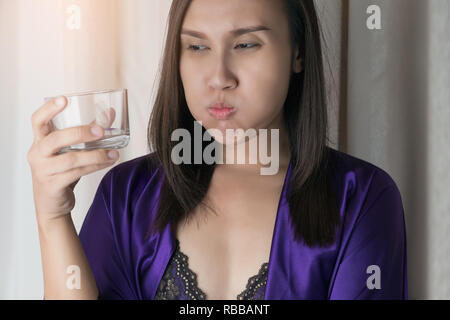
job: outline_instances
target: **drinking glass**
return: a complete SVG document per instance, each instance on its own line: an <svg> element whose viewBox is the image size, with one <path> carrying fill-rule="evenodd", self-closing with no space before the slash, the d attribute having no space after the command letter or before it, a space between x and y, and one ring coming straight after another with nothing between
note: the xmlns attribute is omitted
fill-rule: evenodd
<svg viewBox="0 0 450 320"><path fill-rule="evenodd" d="M130 138L127 89L116 89L112 90L95 91L67 94L63 94L67 100L67 104L63 111L56 115L50 122L51 131L73 127L96 124L104 128L104 136L99 140L72 145L61 149L58 154L73 151L101 149L119 149L127 146ZM45 97L44 102L62 95L51 97Z"/></svg>

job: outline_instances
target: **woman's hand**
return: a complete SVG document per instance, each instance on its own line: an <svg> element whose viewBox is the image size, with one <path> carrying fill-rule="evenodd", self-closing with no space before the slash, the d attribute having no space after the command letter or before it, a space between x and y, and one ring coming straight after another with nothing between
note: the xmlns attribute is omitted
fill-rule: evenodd
<svg viewBox="0 0 450 320"><path fill-rule="evenodd" d="M110 122L96 127L95 122L89 125L58 130L51 132L50 120L63 110L67 103L65 96L50 100L39 108L31 117L34 139L27 155L27 159L32 171L33 190L37 219L46 221L68 215L75 205L74 187L83 176L110 166L117 161L119 154L116 150L108 150L102 149L87 151L70 152L63 154L56 154L60 149L71 145L93 141L101 139L104 133L104 127L109 127L114 120L114 113L109 111L104 114Z"/></svg>

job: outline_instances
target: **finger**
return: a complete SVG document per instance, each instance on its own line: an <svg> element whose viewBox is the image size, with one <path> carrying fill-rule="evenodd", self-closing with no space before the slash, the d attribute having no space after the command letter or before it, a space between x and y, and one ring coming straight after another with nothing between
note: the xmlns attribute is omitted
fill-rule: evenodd
<svg viewBox="0 0 450 320"><path fill-rule="evenodd" d="M111 150L99 149L101 150L88 151L70 152L53 157L48 160L48 171L44 173L49 176L53 175L60 174L75 168L112 163L116 162L119 156L118 150ZM111 152L117 156L114 158L110 158L108 154Z"/></svg>
<svg viewBox="0 0 450 320"><path fill-rule="evenodd" d="M39 151L41 155L47 157L55 155L58 151L65 147L82 143L95 141L102 138L104 134L104 130L102 127L95 125L90 125L86 126L82 126L72 127L60 130L53 131L44 138L39 146Z"/></svg>
<svg viewBox="0 0 450 320"><path fill-rule="evenodd" d="M88 166L75 168L59 175L54 176L55 178L55 183L61 186L68 186L72 184L77 180L84 176L97 171L108 167L112 165L114 163L105 163L103 164L90 165Z"/></svg>
<svg viewBox="0 0 450 320"><path fill-rule="evenodd" d="M102 110L98 116L96 116L96 119L89 123L89 125L93 125L97 124L105 129L110 128L115 119L115 112L114 108L109 108L106 110Z"/></svg>
<svg viewBox="0 0 450 320"><path fill-rule="evenodd" d="M75 187L78 182L79 182L80 178L77 179L71 184L69 186L73 191Z"/></svg>
<svg viewBox="0 0 450 320"><path fill-rule="evenodd" d="M58 113L62 111L67 104L67 100L64 96L48 100L42 107L40 107L37 111L33 113L32 118L32 125L34 137L37 142L41 140L50 133L51 129L49 123Z"/></svg>
<svg viewBox="0 0 450 320"><path fill-rule="evenodd" d="M116 118L116 110L115 112L114 108L109 108L105 113L108 120L107 123L108 123L106 127L110 129L113 123Z"/></svg>
<svg viewBox="0 0 450 320"><path fill-rule="evenodd" d="M104 128L110 128L115 119L115 112L114 108L107 108L109 109L102 110L97 117L96 121L98 125L102 126Z"/></svg>
<svg viewBox="0 0 450 320"><path fill-rule="evenodd" d="M116 115L115 110L114 108L110 108L109 110L108 117L109 121L108 123L108 127L111 127L113 122L114 122Z"/></svg>

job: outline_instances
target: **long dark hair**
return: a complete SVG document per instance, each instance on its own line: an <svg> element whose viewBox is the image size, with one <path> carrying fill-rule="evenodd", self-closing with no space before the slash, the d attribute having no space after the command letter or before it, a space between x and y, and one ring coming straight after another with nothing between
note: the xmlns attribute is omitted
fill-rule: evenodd
<svg viewBox="0 0 450 320"><path fill-rule="evenodd" d="M303 71L298 74L292 74L288 93L283 111L290 144L292 168L287 197L296 241L303 239L308 246L325 246L333 243L339 220L339 212L332 182L333 169L329 160L331 150L327 146L328 136L327 107L321 45L321 31L313 0L283 0L288 19L293 59L295 44L299 45ZM170 223L173 232L179 222L189 218L195 207L204 206L214 211L206 199L206 195L214 170L214 165L203 164L186 164L176 165L171 160L171 151L176 142L171 142L171 134L176 129L183 128L189 130L193 137L194 120L188 108L179 71L181 50L179 37L183 21L191 0L173 0L169 15L169 23L161 70L159 86L149 123L148 132L149 149L155 151L153 159L163 170L159 172L164 175L156 215L149 232L160 232Z"/></svg>

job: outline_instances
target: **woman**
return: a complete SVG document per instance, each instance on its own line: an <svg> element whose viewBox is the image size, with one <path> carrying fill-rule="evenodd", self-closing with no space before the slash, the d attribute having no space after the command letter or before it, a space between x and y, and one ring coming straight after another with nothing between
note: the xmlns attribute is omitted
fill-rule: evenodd
<svg viewBox="0 0 450 320"><path fill-rule="evenodd" d="M149 144L156 152L118 165L107 173L101 182L78 237L74 231L68 212L73 208L73 184L82 175L93 171L94 155L107 155L105 150L81 153L76 159L72 175L65 180L65 187L57 190L48 180L35 178L35 195L44 269L46 298L161 299L407 299L406 238L402 201L396 184L387 173L371 164L327 147L327 118L319 28L313 0L233 0L174 0L170 12L168 33L159 89L149 125ZM250 143L256 136L229 140L224 134L227 129L279 129L279 140L269 140L271 155L279 165L275 174L261 176L262 160L256 163L175 163L173 132L179 128L194 135L196 122L202 124L202 132L210 133L218 147L215 155L221 154L230 160L225 150L230 146L244 145L247 157L252 154ZM47 112L38 112L33 123L40 138L33 150L56 150L64 145L73 144L67 132L58 132L60 139L45 138L45 120L57 112L50 103ZM75 293L63 287L65 274L60 273L69 264L79 264L84 285ZM198 151L192 141L181 157L191 159ZM37 156L35 151L29 156L34 172L38 172ZM88 140L96 138L87 134L80 139ZM200 153L204 156L206 148L202 142Z"/></svg>

